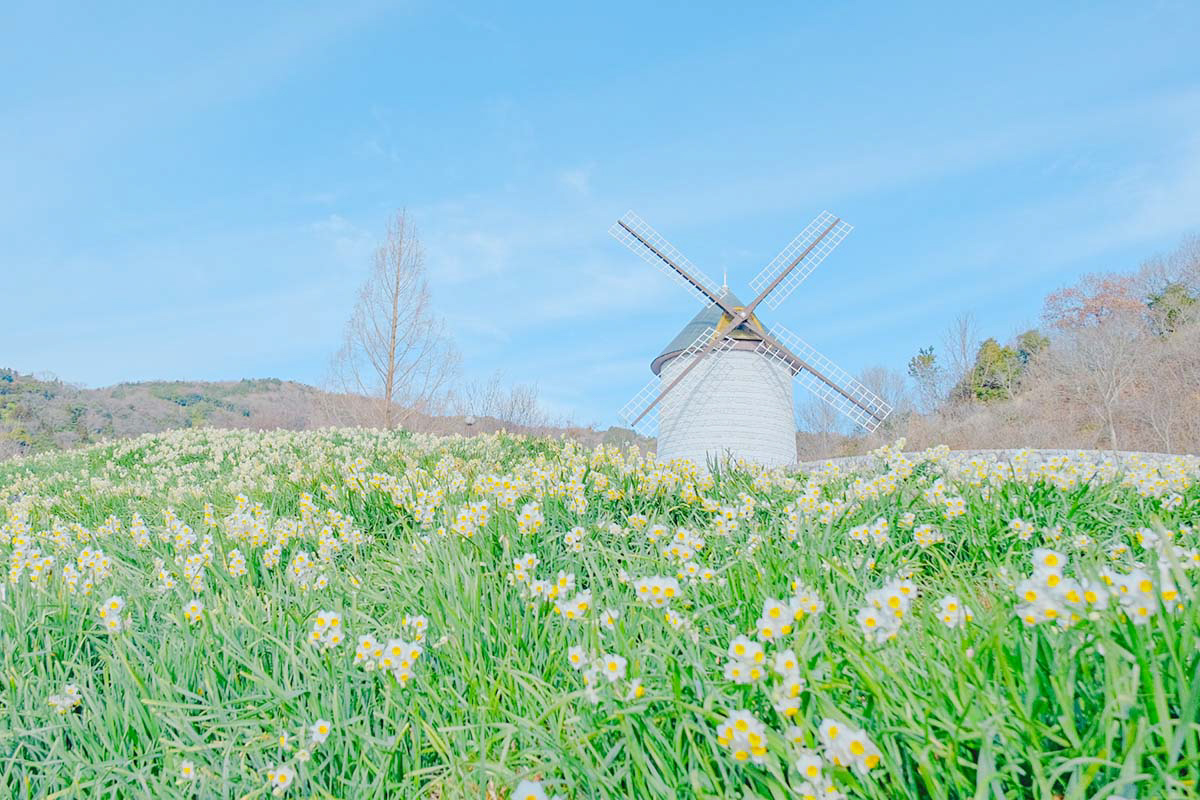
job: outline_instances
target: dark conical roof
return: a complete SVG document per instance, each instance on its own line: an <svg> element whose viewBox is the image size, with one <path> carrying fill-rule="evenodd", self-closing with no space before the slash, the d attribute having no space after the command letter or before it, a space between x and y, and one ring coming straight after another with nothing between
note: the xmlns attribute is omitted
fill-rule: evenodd
<svg viewBox="0 0 1200 800"><path fill-rule="evenodd" d="M705 329L711 328L716 329L725 315L724 310L715 303L711 303L695 315L654 359L651 364L652 373L659 374L663 364L693 344ZM723 296L729 306L736 309L745 306L727 287Z"/></svg>

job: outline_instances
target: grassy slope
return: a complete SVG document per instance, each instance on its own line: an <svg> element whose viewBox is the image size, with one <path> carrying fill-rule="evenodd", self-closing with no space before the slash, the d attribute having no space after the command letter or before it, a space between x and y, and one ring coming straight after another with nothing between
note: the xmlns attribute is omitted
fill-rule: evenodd
<svg viewBox="0 0 1200 800"><path fill-rule="evenodd" d="M151 545L139 550L126 533L95 541L114 560L114 574L90 597L12 585L1 608L0 781L15 798L78 786L90 796L189 796L176 777L185 757L201 768L200 797L265 796L263 772L282 761L294 763L304 726L320 717L333 721L334 733L299 770L297 797L470 797L539 774L568 797L785 797L797 781L781 731L795 721L812 737L819 719L830 716L863 726L883 750L883 764L868 775L833 770L838 785L858 797L1014 797L1193 796L1200 756L1197 710L1200 687L1200 617L1188 584L1185 611L1137 627L1111 611L1062 632L1052 625L1027 628L1013 615L1014 599L999 571L1026 575L1033 546L1007 531L1012 516L1090 534L1096 543L1077 550L1058 542L1080 566L1109 564L1104 547L1140 525L1197 523L1196 485L1176 512L1114 483L1058 489L1044 483L1005 482L985 500L979 488L961 484L968 514L947 523L921 497L941 468L929 464L831 526L806 519L797 542L787 541L781 509L797 492L731 474L705 494L734 507L743 491L760 498L760 507L734 536L716 535L711 514L681 499L678 491L644 494L640 478L603 461L589 468L625 490L620 500L589 489L589 509L577 515L560 498L544 497L542 534L521 534L514 513L498 509L472 538L434 536L422 546L412 499L397 505L384 491L358 489L345 463L361 455L366 470L447 489L446 510L481 498L469 488L485 472L531 477L534 464L564 480L570 472L560 445L501 437L439 443L399 434L244 434L196 432L0 466L0 499L14 489L36 494L30 523L40 530L56 518L95 530L112 514L128 527L134 510L151 526ZM154 556L177 574L172 545L157 538L168 505L202 535L204 502L213 503L219 520L232 510L239 491L277 517L298 517L300 493L311 492L319 507L349 513L374 543L336 556L325 591L305 591L263 561L263 552L216 531L202 624L188 625L179 610L194 594L181 582L168 592L155 592ZM786 597L793 575L815 586L828 608L804 620L790 637L809 687L795 720L774 713L767 688L731 685L720 672L730 638L752 630L765 596ZM597 526L635 511L667 524L694 526L710 540L699 560L720 571L724 584L686 587L676 607L695 627L694 641L636 600L617 575L673 574L675 569L641 533L614 536ZM594 595L593 610L614 607L622 614L615 632L556 618L547 607L529 605L505 579L514 556L537 553L539 578L570 570ZM429 615L428 645L407 688L351 665L356 635L396 636L405 612ZM853 618L866 592L900 569L912 569L923 593L899 638L883 645L867 645ZM565 654L575 644L623 655L648 692L635 702L604 684L598 706L589 705ZM768 766L738 766L715 740L715 725L728 709L749 708L772 729ZM339 650L322 654L304 643L319 610L341 611L350 637ZM95 605L110 594L122 594L133 614L133 630L113 638L100 629ZM897 524L907 510L940 524L948 542L922 551ZM936 618L936 598L956 592L977 611L967 628L949 631ZM893 540L879 549L849 540L846 529L882 516L892 522ZM45 700L73 680L84 692L82 710L60 719ZM248 555L250 575L236 580L221 565L234 545ZM561 534L577 523L588 527L583 553L566 548ZM285 546L284 563L299 549L317 549L307 536ZM292 750L277 746L282 732L292 735ZM834 479L826 493L840 494L846 482ZM763 538L751 554L751 530Z"/></svg>

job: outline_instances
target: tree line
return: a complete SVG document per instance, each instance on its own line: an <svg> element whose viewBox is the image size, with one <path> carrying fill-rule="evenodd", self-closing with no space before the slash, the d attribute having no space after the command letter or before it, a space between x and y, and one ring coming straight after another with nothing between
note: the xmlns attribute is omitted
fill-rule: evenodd
<svg viewBox="0 0 1200 800"><path fill-rule="evenodd" d="M869 437L854 436L836 424L821 425L822 415L809 408L801 411L801 457L863 452L882 439L905 435L913 448L944 443L961 449L1014 447L1077 448L1200 453L1200 237L1192 236L1168 254L1151 259L1133 271L1090 274L1044 298L1040 325L1006 339L980 337L974 317L960 314L947 329L940 343L926 345L909 359L902 381L887 369L888 381L869 371L863 379L898 409L881 430Z"/></svg>

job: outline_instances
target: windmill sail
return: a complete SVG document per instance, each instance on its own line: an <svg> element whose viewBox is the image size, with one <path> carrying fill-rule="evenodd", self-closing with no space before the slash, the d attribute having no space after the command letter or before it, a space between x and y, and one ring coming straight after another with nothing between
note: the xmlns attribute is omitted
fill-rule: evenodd
<svg viewBox="0 0 1200 800"><path fill-rule="evenodd" d="M722 291L716 284L697 268L679 251L631 210L609 229L609 233L639 256L665 273L706 306L722 296Z"/></svg>
<svg viewBox="0 0 1200 800"><path fill-rule="evenodd" d="M794 333L781 325L775 325L769 330L770 336L790 352L782 352L766 340L758 345L757 352L787 365L794 371L796 380L809 391L869 432L874 431L891 412L893 407ZM798 369L797 359L807 367Z"/></svg>
<svg viewBox="0 0 1200 800"><path fill-rule="evenodd" d="M638 433L645 436L653 436L658 427L659 401L673 386L663 386L663 380L656 377L644 386L619 412L619 417ZM700 333L693 342L676 357L681 359L702 358L707 362L698 365L696 374L691 380L707 383L710 374L720 355L735 345L735 340L727 337L722 339L711 352L704 353L709 347L715 334L715 329L710 327Z"/></svg>
<svg viewBox="0 0 1200 800"><path fill-rule="evenodd" d="M819 215L749 283L754 291L760 293L775 281L794 264L794 266L766 298L765 303L774 310L798 287L853 229L851 225L826 211Z"/></svg>

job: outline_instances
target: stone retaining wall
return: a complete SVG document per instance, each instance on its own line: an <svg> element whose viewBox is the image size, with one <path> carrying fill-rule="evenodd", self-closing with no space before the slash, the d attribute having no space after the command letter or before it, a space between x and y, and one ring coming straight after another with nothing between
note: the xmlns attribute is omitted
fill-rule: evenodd
<svg viewBox="0 0 1200 800"><path fill-rule="evenodd" d="M961 462L982 458L989 461L1011 461L1017 454L1027 454L1030 464L1036 464L1052 459L1066 457L1076 460L1091 460L1096 463L1111 459L1123 464L1133 461L1144 462L1174 461L1179 458L1200 468L1200 456L1129 451L1071 450L1002 449L992 450L973 450L951 451L948 457ZM880 459L872 454L802 462L797 467L802 470L819 469L831 462L845 471L872 469L880 463ZM908 458L915 461L921 458L924 451L912 451L903 453Z"/></svg>

